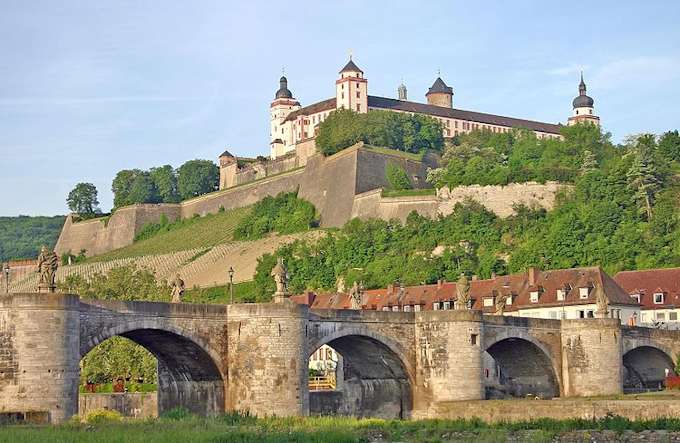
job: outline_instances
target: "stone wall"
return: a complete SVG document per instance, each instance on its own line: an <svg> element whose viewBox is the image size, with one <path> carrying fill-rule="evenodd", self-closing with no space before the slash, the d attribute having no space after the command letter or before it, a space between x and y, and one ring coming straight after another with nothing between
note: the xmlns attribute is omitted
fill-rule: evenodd
<svg viewBox="0 0 680 443"><path fill-rule="evenodd" d="M180 216L180 204L138 204L118 209L109 217L75 222L72 215L67 216L65 223L55 247L55 252L59 255L69 251L74 254L78 254L81 250L85 250L88 256L96 255L131 244L136 234L142 229L145 224L158 222L163 213L172 222Z"/></svg>
<svg viewBox="0 0 680 443"><path fill-rule="evenodd" d="M300 197L313 203L319 212L323 227L338 227L355 217L405 220L409 213L414 211L429 217L449 214L457 202L470 198L480 202L490 210L503 217L513 214L513 205L520 203L552 209L557 192L565 186L551 182L545 184L529 183L504 186L470 186L439 190L436 196L416 196L382 197L381 190L388 186L385 171L388 164L396 164L406 170L416 188L428 187L425 181L427 165L437 161L433 156L427 156L421 163L403 155L377 151L360 143L329 157L318 154L309 155L311 146L300 146L298 154L271 165L273 175L176 204L136 205L119 209L108 219L97 219L74 223L72 217L68 216L55 249L60 254L69 250L76 254L85 248L87 255L95 255L131 244L135 236L147 222L157 222L163 213L171 220L216 212L221 208L228 210L253 204L267 196L273 196L281 192L297 191ZM282 172L291 166L294 160L299 167Z"/></svg>
<svg viewBox="0 0 680 443"><path fill-rule="evenodd" d="M79 396L79 415L82 417L95 410L100 410L105 409L119 411L124 417L139 418L152 418L158 416L157 392L150 393L100 393L96 394L82 393Z"/></svg>
<svg viewBox="0 0 680 443"><path fill-rule="evenodd" d="M436 194L441 200L438 209L439 213L445 216L452 212L455 204L470 199L477 201L496 214L501 217L507 217L514 214L513 206L517 204L523 204L530 207L539 207L550 210L554 207L557 194L560 190L572 188L571 186L553 182L542 184L534 182L514 183L503 186L488 186L474 185L457 187L451 190L447 187L440 188Z"/></svg>

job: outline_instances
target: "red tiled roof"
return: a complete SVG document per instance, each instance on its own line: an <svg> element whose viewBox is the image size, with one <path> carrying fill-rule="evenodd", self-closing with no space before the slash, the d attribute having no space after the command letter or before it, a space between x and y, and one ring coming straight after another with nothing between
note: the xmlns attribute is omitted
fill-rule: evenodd
<svg viewBox="0 0 680 443"><path fill-rule="evenodd" d="M462 120L485 124L516 128L523 128L546 133L560 134L561 125L514 118L432 105L368 95L368 107L382 109L415 113ZM331 98L299 109L290 113L284 121L293 121L299 116L305 116L328 110L334 110L336 106L336 98Z"/></svg>
<svg viewBox="0 0 680 443"><path fill-rule="evenodd" d="M610 277L599 267L579 268L536 272L536 283L530 286L528 272L508 275L482 280L471 280L470 285L470 295L473 302L473 309L491 312L495 311L495 306L483 307L483 299L504 293L513 297L512 304L506 307L506 311L515 311L521 308L561 306L563 302L557 300L557 289L568 288L564 303L566 305L595 304L598 291L604 291L611 305L638 305L635 301ZM412 305L421 305L421 310L432 310L435 302L455 301L457 297L457 283L444 281L437 284L403 287L403 289L392 286L387 288L368 290L364 293L363 308L381 310L385 307ZM330 308L345 309L351 305L347 294L318 294L308 303L296 297L294 301L308 304L313 308L326 309ZM540 290L538 303L531 303L529 294L534 290ZM587 299L581 299L579 293L581 287L591 288Z"/></svg>
<svg viewBox="0 0 680 443"><path fill-rule="evenodd" d="M634 271L623 271L618 273L614 276L614 280L629 294L640 294L640 301L642 309L651 309L680 307L680 268L668 268L666 269L657 269ZM655 304L653 293L664 292L664 304Z"/></svg>

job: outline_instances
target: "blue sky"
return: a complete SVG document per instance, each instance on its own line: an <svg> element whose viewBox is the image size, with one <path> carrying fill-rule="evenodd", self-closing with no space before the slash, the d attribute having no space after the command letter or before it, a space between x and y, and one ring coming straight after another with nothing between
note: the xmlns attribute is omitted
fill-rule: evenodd
<svg viewBox="0 0 680 443"><path fill-rule="evenodd" d="M47 215L67 213L65 197L77 182L93 182L99 190L102 209L109 210L112 203L110 184L117 170L170 164L176 167L193 158L215 159L225 148L239 155L268 154L268 109L284 66L291 90L303 105L333 96L336 73L345 64L350 48L369 81L369 94L393 97L403 77L411 100L422 101L438 70L454 91L454 107L551 122L564 122L571 112L571 100L577 94L578 70L584 69L589 92L605 127L617 141L631 133L663 131L680 127L680 1L600 1L596 2L500 1L405 1L230 2L226 1L50 1L2 0L0 7L0 215Z"/></svg>

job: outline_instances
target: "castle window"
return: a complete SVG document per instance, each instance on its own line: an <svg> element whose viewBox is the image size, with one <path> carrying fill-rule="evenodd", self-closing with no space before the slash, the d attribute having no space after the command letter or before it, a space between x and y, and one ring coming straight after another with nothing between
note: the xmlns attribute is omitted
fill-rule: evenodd
<svg viewBox="0 0 680 443"><path fill-rule="evenodd" d="M345 92L341 93L341 99L344 99L344 93Z"/></svg>
<svg viewBox="0 0 680 443"><path fill-rule="evenodd" d="M361 105L359 104L357 104L356 107L357 112L360 112L361 110Z"/></svg>
<svg viewBox="0 0 680 443"><path fill-rule="evenodd" d="M589 114L593 115L592 114L592 110L589 110Z"/></svg>
<svg viewBox="0 0 680 443"><path fill-rule="evenodd" d="M357 91L356 93L356 97L359 98L360 98L361 94L360 95L360 91Z"/></svg>
<svg viewBox="0 0 680 443"><path fill-rule="evenodd" d="M577 111L576 109L576 115L580 114L579 113L578 109Z"/></svg>
<svg viewBox="0 0 680 443"><path fill-rule="evenodd" d="M654 293L654 304L663 304L664 302L664 294L662 293Z"/></svg>

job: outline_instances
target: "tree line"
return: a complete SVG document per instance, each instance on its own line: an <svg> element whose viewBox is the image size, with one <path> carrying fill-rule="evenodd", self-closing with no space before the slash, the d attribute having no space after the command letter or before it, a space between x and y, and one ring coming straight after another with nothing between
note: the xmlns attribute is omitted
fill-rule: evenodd
<svg viewBox="0 0 680 443"><path fill-rule="evenodd" d="M219 180L219 170L216 164L211 161L197 159L188 161L175 170L171 165L150 168L149 170L129 169L119 171L113 180L111 189L114 195L113 210L128 205L140 203L175 203L218 190ZM84 219L99 216L102 212L99 208L98 191L92 183L78 183L67 197L67 204L70 210Z"/></svg>

